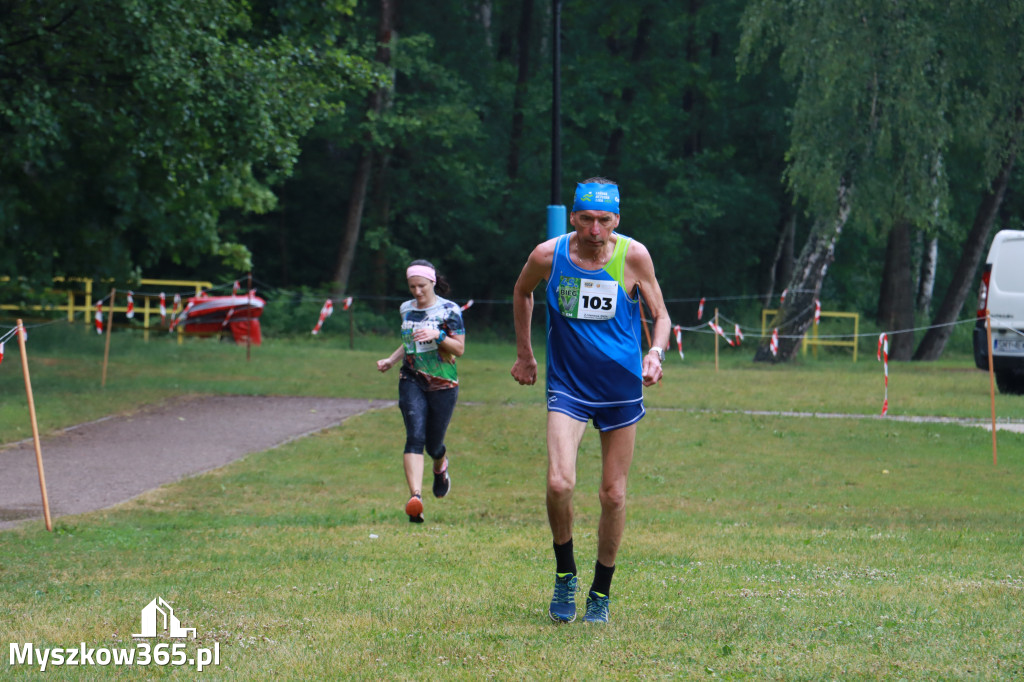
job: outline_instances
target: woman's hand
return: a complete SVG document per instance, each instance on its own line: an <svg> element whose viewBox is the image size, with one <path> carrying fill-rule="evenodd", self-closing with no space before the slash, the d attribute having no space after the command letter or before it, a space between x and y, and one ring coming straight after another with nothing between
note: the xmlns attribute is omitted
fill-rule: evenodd
<svg viewBox="0 0 1024 682"><path fill-rule="evenodd" d="M438 328L424 328L414 331L412 338L415 342L426 342L440 339L441 335L441 330Z"/></svg>
<svg viewBox="0 0 1024 682"><path fill-rule="evenodd" d="M383 373L387 371L395 364L391 357L377 360L377 370Z"/></svg>

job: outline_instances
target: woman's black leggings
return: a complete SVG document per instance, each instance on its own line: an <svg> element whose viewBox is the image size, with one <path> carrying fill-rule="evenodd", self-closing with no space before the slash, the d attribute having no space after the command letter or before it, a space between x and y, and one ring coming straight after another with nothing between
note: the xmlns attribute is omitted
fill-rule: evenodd
<svg viewBox="0 0 1024 682"><path fill-rule="evenodd" d="M445 435L457 401L458 393L458 386L448 389L427 391L415 380L402 378L399 383L399 404L405 424L407 435L404 452L409 453L423 454L425 447L427 455L436 460L444 457L446 450L444 443Z"/></svg>

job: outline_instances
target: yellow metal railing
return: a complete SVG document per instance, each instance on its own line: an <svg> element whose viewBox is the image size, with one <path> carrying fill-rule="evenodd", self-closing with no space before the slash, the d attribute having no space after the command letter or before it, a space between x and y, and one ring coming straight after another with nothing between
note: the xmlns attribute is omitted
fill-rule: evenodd
<svg viewBox="0 0 1024 682"><path fill-rule="evenodd" d="M852 360L856 363L858 353L857 342L859 335L859 313L821 311L820 318L830 318L853 319L854 329L852 339L828 338L822 339L818 337L818 325L812 324L810 329L804 334L801 351L804 356L807 352L808 347L813 347L814 356L817 357L819 347L826 346L852 348ZM777 309L763 309L761 316L761 336L763 339L766 335L768 317L777 314Z"/></svg>
<svg viewBox="0 0 1024 682"><path fill-rule="evenodd" d="M66 292L66 303L61 305L32 305L0 304L0 311L26 311L43 312L62 311L66 312L68 321L73 322L77 313L83 313L83 324L90 325L92 318L91 314L95 308L94 293L94 280L87 278L55 278L53 291L58 292ZM214 285L207 281L150 279L140 279L139 284L140 288L150 286L169 290L171 297L175 294L199 295L204 289L209 290ZM148 340L151 316L159 316L159 294L141 291L132 295L135 302L135 314L141 316L145 339ZM104 310L108 315L127 312L127 289L117 291L113 308L108 305L104 306ZM183 329L179 326L179 343ZM102 292L102 297L108 295Z"/></svg>

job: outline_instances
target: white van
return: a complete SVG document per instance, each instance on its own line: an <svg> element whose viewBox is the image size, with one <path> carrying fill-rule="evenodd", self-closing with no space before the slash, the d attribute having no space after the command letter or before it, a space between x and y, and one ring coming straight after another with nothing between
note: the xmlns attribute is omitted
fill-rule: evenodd
<svg viewBox="0 0 1024 682"><path fill-rule="evenodd" d="M1024 231L1002 230L995 235L986 260L979 290L977 317L973 339L975 363L978 368L988 370L988 347L985 324L986 309L991 314L993 367L997 385L1001 393L1024 395Z"/></svg>

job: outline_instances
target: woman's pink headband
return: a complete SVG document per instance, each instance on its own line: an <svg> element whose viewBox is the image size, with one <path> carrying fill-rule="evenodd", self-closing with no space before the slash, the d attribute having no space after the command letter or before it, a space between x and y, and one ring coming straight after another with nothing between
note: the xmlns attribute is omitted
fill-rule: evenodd
<svg viewBox="0 0 1024 682"><path fill-rule="evenodd" d="M415 276L423 277L436 284L436 274L434 268L424 265L412 265L407 268L406 275L408 279Z"/></svg>

